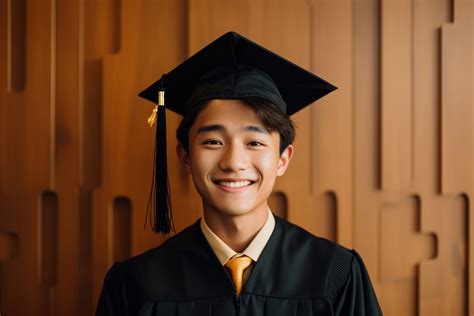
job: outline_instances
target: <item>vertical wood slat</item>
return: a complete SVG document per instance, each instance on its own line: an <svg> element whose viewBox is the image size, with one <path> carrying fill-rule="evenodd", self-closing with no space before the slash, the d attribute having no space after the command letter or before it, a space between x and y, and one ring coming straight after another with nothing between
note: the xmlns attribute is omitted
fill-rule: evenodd
<svg viewBox="0 0 474 316"><path fill-rule="evenodd" d="M3 300L3 295L2 291L4 290L2 286L3 286L4 283L3 278L2 264L0 264L0 316L3 311L3 305L4 307Z"/></svg>
<svg viewBox="0 0 474 316"><path fill-rule="evenodd" d="M54 303L54 312L61 315L71 315L76 314L86 315L92 313L92 305L90 293L91 287L91 212L90 194L81 182L82 167L84 158L81 146L81 127L83 123L82 109L83 95L83 72L84 62L83 57L84 51L83 38L84 10L85 0L72 0L65 2L58 0L56 4L55 63L56 67L55 90L55 163L55 183L57 187L56 191L61 201L59 231L61 237L60 250L62 255L59 260L60 272L59 277L61 281L55 288ZM69 293L79 293L73 296Z"/></svg>
<svg viewBox="0 0 474 316"><path fill-rule="evenodd" d="M440 105L441 101L441 26L451 20L451 0L437 0L433 2L428 2L420 0L415 0L413 16L414 20L413 31L414 45L413 70L414 86L414 128L413 133L414 155L414 190L432 195L441 193L441 157L440 153L441 117Z"/></svg>
<svg viewBox="0 0 474 316"><path fill-rule="evenodd" d="M112 249L113 221L110 202L117 196L127 196L133 204L133 211L131 215L132 232L130 253L137 254L155 246L167 238L152 233L150 229L143 230L149 186L151 182L154 139L155 133L146 123L152 107L150 103L137 97L137 91L151 82L159 75L168 71L184 59L186 52L186 1L119 1L120 23L120 50L112 55L102 46L97 34L85 32L93 37L95 53L86 50L86 63L99 57L102 65L102 82L101 93L103 103L101 107L101 166L99 187L94 191L93 234L93 294L95 306L103 281L105 271L113 262L113 250L105 257L106 249ZM189 179L183 180L183 173L176 168L178 164L176 159L169 159L169 175L180 183L186 182L191 185L178 186L178 190L172 193L172 204L181 208L181 216L174 218L178 230L192 223L199 214L199 207L194 208L196 194ZM169 130L169 157L173 156L175 143L172 129L176 127L179 117L167 113ZM171 181L172 189L176 185L176 181Z"/></svg>
<svg viewBox="0 0 474 316"><path fill-rule="evenodd" d="M19 242L19 238L17 234L12 232L4 232L0 231L0 262L12 259L18 256L19 252L20 243ZM0 282L0 286L1 288L1 284Z"/></svg>
<svg viewBox="0 0 474 316"><path fill-rule="evenodd" d="M50 69L49 65L50 51L50 2L40 4L32 1L25 1L24 38L20 39L28 49L25 53L24 64L24 86L21 91L12 89L8 84L8 71L2 71L2 98L2 130L2 185L0 213L2 229L16 232L20 238L21 247L18 257L13 260L2 263L2 287L9 291L2 291L2 314L31 314L44 315L47 311L49 291L39 285L38 279L40 275L38 249L38 203L41 203L38 192L50 187L50 150L51 134L49 81ZM8 41L3 39L9 26L1 29L2 37L2 51L8 52ZM7 65L8 57L2 55L2 64ZM2 11L8 3L2 0ZM20 76L22 71L18 68Z"/></svg>
<svg viewBox="0 0 474 316"><path fill-rule="evenodd" d="M25 70L26 82L25 89L18 98L16 93L11 94L9 132L11 136L8 146L10 151L9 164L14 171L9 179L15 188L15 192L10 191L11 196L10 207L17 208L16 219L13 223L17 225L22 247L19 258L16 265L9 265L6 274L21 275L17 277L23 284L19 286L13 285L14 279L7 276L7 284L18 290L9 295L11 302L4 313L46 315L52 306L51 295L51 286L41 286L41 276L37 266L42 259L38 250L40 221L38 207L41 202L41 194L51 192L54 188L54 166L55 156L54 113L55 109L54 102L54 51L55 5L54 1L26 1L26 53ZM42 272L47 273L45 281L51 283L55 281L54 269ZM18 304L20 296L22 304Z"/></svg>
<svg viewBox="0 0 474 316"><path fill-rule="evenodd" d="M80 165L80 183L88 190L95 188L100 184L101 166L102 131L103 65L102 56L117 53L121 50L121 11L120 0L89 1L82 0L80 10L80 34L79 38L80 52L80 64L79 111L79 120L80 154L81 158Z"/></svg>
<svg viewBox="0 0 474 316"><path fill-rule="evenodd" d="M354 247L362 254L368 269L380 303L385 315L390 315L387 311L391 302L390 295L398 289L386 289L381 282L380 268L380 250L382 246L380 239L380 197L379 193L381 172L380 163L381 140L380 125L380 78L381 74L380 45L381 38L380 23L380 1L376 0L369 1L355 1L354 6L354 75L354 83L353 88L355 92L353 97L354 151L353 165L354 189L354 214L352 224L354 228ZM411 308L410 302L405 302L401 305ZM411 315L402 311L398 314Z"/></svg>
<svg viewBox="0 0 474 316"><path fill-rule="evenodd" d="M376 0L369 1L355 1L354 6L354 60L353 110L354 140L353 176L354 180L354 214L353 218L354 234L354 247L364 256L364 260L370 272L373 283L377 291L379 302L385 307L385 302L381 285L380 280L380 233L379 220L380 196L375 189L380 187L380 67L381 63L380 58L380 1Z"/></svg>
<svg viewBox="0 0 474 316"><path fill-rule="evenodd" d="M6 162L7 150L5 145L7 142L6 119L7 113L6 103L8 87L8 80L7 76L1 76L0 79L0 166L5 166ZM6 223L6 211L1 211L7 209L5 200L7 189L6 178L6 174L2 167L0 167L0 196L4 197L0 200L0 222L2 222L4 227L0 228L3 229L10 224ZM0 51L0 73L8 74L8 62L7 54L8 46L8 37L7 32L0 32L0 47L2 48ZM0 30L5 30L8 28L8 3L5 1L0 1ZM3 284L1 277L2 272L0 269L0 305L2 298L1 288Z"/></svg>
<svg viewBox="0 0 474 316"><path fill-rule="evenodd" d="M412 8L412 0L381 0L381 7L381 125L382 131L381 146L381 181L382 189L397 192L411 187L413 173L412 166L412 81Z"/></svg>
<svg viewBox="0 0 474 316"><path fill-rule="evenodd" d="M309 144L312 152L311 158L313 190L313 211L310 205L303 206L313 212L319 212L321 207L330 207L331 203L327 203L328 192L332 192L337 199L337 215L331 208L323 210L320 219L324 219L329 222L316 224L319 228L314 233L330 236L335 235L336 241L348 247L353 247L353 200L353 179L351 170L353 161L353 134L354 130L353 119L353 53L354 49L352 40L339 40L343 38L351 38L354 31L353 13L354 7L353 1L338 1L334 3L322 0L310 1L313 24L311 32L312 37L310 41L312 72L323 77L337 86L338 90L311 105L311 138L313 142ZM337 222L335 227L331 221L332 215ZM328 227L332 227L336 230L329 234ZM297 197L299 192L293 192Z"/></svg>
<svg viewBox="0 0 474 316"><path fill-rule="evenodd" d="M380 212L380 265L379 269L380 273L381 291L379 292L385 304L384 312L388 315L417 315L418 311L417 302L417 294L419 283L419 276L418 263L422 260L429 260L437 256L438 244L437 236L429 233L425 234L421 232L421 198L415 195L398 201L394 200L382 204Z"/></svg>
<svg viewBox="0 0 474 316"><path fill-rule="evenodd" d="M418 262L424 259L430 259L436 257L437 253L437 247L436 236L432 235L424 235L420 234L421 206L420 197L414 196L399 203L388 203L382 207L381 216L381 243L383 246L381 250L381 276L382 280L398 280L409 279L410 282L416 284L417 272L416 267Z"/></svg>
<svg viewBox="0 0 474 316"><path fill-rule="evenodd" d="M39 257L38 262L38 278L41 284L50 287L52 287L56 285L58 281L58 226L58 199L56 193L49 191L47 191L42 193L40 201L38 234Z"/></svg>
<svg viewBox="0 0 474 316"><path fill-rule="evenodd" d="M104 107L103 101L104 97L104 57L120 50L121 26L121 19L122 1L118 0L91 1L83 0L80 4L84 14L80 16L79 40L80 44L80 76L83 81L80 85L79 96L79 148L80 153L79 180L81 187L80 202L83 212L80 223L85 225L85 230L80 230L85 234L89 234L90 243L82 243L82 251L91 253L90 262L90 267L81 271L81 274L87 274L90 270L89 280L83 282L80 286L89 290L80 300L92 303L90 307L94 311L108 262L111 258L106 254L108 249L108 237L106 233L97 238L97 234L109 231L107 202L108 198L101 190L102 186L108 186L103 179L104 171L103 157L105 128L103 115ZM90 223L90 227L86 227Z"/></svg>
<svg viewBox="0 0 474 316"><path fill-rule="evenodd" d="M20 242L19 238L17 234L12 232L4 232L0 231L0 316L2 312L5 305L3 292L7 292L9 290L5 285L4 287L4 282L2 276L2 272L3 274L2 268L4 263L18 257L20 249Z"/></svg>
<svg viewBox="0 0 474 316"><path fill-rule="evenodd" d="M93 206L91 193L87 191L81 190L78 199L79 221L78 225L79 235L78 255L79 259L78 279L79 277L78 290L79 291L78 298L79 310L81 315L92 315L95 310L91 294L92 286L92 271L93 273L92 264L93 260L92 259L92 214Z"/></svg>
<svg viewBox="0 0 474 316"><path fill-rule="evenodd" d="M474 5L473 1L453 0L453 16L452 23L444 25L441 30L442 51L441 112L442 125L441 136L441 192L448 195L463 193L468 200L474 193L473 183L474 171L472 164L474 145L474 130L472 126L474 110L474 94L472 90L474 83ZM470 315L474 312L474 267L472 263L474 250L474 234L470 233L467 245L469 257L468 274L469 281L466 290L469 296L466 300L468 304L467 310ZM468 216L469 232L474 226L474 216ZM468 208L472 204L468 201Z"/></svg>
<svg viewBox="0 0 474 316"><path fill-rule="evenodd" d="M450 291L449 314L454 315L469 315L469 281L468 276L469 258L468 254L469 224L469 200L466 194L460 194L453 198L452 205L452 211L451 215L452 221L451 225L446 229L449 229L451 235L449 248L452 250L450 259L446 265L450 268L451 273L448 279Z"/></svg>
<svg viewBox="0 0 474 316"><path fill-rule="evenodd" d="M113 261L122 261L130 257L131 253L131 242L132 220L132 207L130 199L123 197L118 197L113 200L112 204L113 230L112 245Z"/></svg>
<svg viewBox="0 0 474 316"><path fill-rule="evenodd" d="M468 312L470 315L474 314L474 243L474 234L472 231L474 228L474 216L471 215L473 210L473 204L472 200L474 196L474 189L471 185L470 191L464 196L467 200L468 210L468 228L467 226L468 234L468 238L467 242L468 248L468 258L467 263L468 267L467 276L468 282L466 291L467 291ZM471 62L471 83L474 84L474 39L473 41L474 33L474 4L471 0L470 4L471 10L467 12L468 19L470 26L467 30L467 35L470 39L471 43L471 54L470 58ZM474 108L474 92L471 88L471 108ZM474 129L471 135L471 150L474 150ZM471 179L474 179L474 167L471 171Z"/></svg>
<svg viewBox="0 0 474 316"><path fill-rule="evenodd" d="M318 236L321 236L337 243L339 229L338 224L340 213L340 207L338 203L338 197L336 193L331 191L328 191L323 194L319 204L317 208L318 210L318 221L317 226Z"/></svg>
<svg viewBox="0 0 474 316"><path fill-rule="evenodd" d="M467 278L468 272L467 260L468 234L467 230L468 208L468 201L464 195L458 195L453 197L439 197L426 200L422 207L431 210L431 214L423 219L427 227L437 231L438 241L438 255L435 259L420 263L419 294L419 315L465 315L468 309L467 290L468 283Z"/></svg>
<svg viewBox="0 0 474 316"><path fill-rule="evenodd" d="M107 20L110 21L110 31L112 34L110 42L110 46L109 51L116 54L121 50L122 40L121 42L122 34L122 26L121 22L122 18L121 2L122 0L109 0L109 8L104 12L109 12L110 16Z"/></svg>
<svg viewBox="0 0 474 316"><path fill-rule="evenodd" d="M452 194L458 192L465 192L473 187L472 177L473 173L472 162L472 140L473 106L472 102L473 72L472 47L473 43L472 36L468 37L466 27L455 22L454 24L444 25L442 29L442 65L441 92L442 96L441 103L441 182L442 194ZM463 4L462 0L459 5Z"/></svg>
<svg viewBox="0 0 474 316"><path fill-rule="evenodd" d="M57 143L56 135L56 110L57 100L56 96L57 60L57 11L56 0L50 0L51 7L50 8L50 18L49 33L50 37L49 64L50 69L49 76L49 87L50 125L49 123L50 131L49 162L50 166L49 171L50 169L49 186L51 188L55 188L56 184L56 141Z"/></svg>
<svg viewBox="0 0 474 316"><path fill-rule="evenodd" d="M24 90L26 81L25 72L26 44L26 0L7 0L7 61L7 92Z"/></svg>

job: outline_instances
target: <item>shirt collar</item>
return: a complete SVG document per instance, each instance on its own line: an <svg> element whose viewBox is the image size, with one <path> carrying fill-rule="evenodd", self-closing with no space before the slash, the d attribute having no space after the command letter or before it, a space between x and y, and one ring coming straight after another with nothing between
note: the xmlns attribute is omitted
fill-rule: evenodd
<svg viewBox="0 0 474 316"><path fill-rule="evenodd" d="M245 255L249 257L256 262L261 254L268 241L270 238L275 226L275 220L272 212L268 208L268 215L265 223L248 246L242 253L237 253L232 249L210 229L202 216L200 223L201 229L206 239L216 255L221 264L224 265L230 259L234 257Z"/></svg>

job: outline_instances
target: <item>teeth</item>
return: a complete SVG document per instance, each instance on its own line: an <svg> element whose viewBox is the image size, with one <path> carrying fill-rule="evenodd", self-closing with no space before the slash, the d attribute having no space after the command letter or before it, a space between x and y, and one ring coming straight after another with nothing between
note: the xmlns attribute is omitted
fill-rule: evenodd
<svg viewBox="0 0 474 316"><path fill-rule="evenodd" d="M252 183L250 182L252 181L232 181L234 182L228 181L219 181L218 183L223 186L234 188L238 188L246 186Z"/></svg>

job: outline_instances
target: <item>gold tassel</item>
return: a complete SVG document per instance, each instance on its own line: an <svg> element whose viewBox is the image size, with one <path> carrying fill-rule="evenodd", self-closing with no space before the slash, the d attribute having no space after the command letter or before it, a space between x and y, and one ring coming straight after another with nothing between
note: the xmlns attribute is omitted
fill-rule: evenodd
<svg viewBox="0 0 474 316"><path fill-rule="evenodd" d="M158 106L164 106L164 95L165 91L163 90L159 90L158 99L158 105L154 108L152 113L148 119L148 123L150 126L151 127L156 123L157 119Z"/></svg>
<svg viewBox="0 0 474 316"><path fill-rule="evenodd" d="M152 114L150 116L147 121L151 128L156 122L157 118L158 104L153 110Z"/></svg>

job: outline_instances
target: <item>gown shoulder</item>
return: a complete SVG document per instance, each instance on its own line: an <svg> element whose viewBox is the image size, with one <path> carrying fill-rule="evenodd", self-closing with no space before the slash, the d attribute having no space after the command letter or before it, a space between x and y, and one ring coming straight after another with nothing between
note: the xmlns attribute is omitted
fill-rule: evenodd
<svg viewBox="0 0 474 316"><path fill-rule="evenodd" d="M326 315L381 315L377 299L362 259L356 251L347 249L326 239L315 236L301 228L277 217L275 229L254 268L240 298L240 308L246 309L250 315L276 315L284 310L286 315L311 315L315 312ZM232 316L235 312L235 292L231 281L201 232L198 222L168 240L161 245L142 254L114 264L107 273L95 315L208 315L211 311Z"/></svg>

